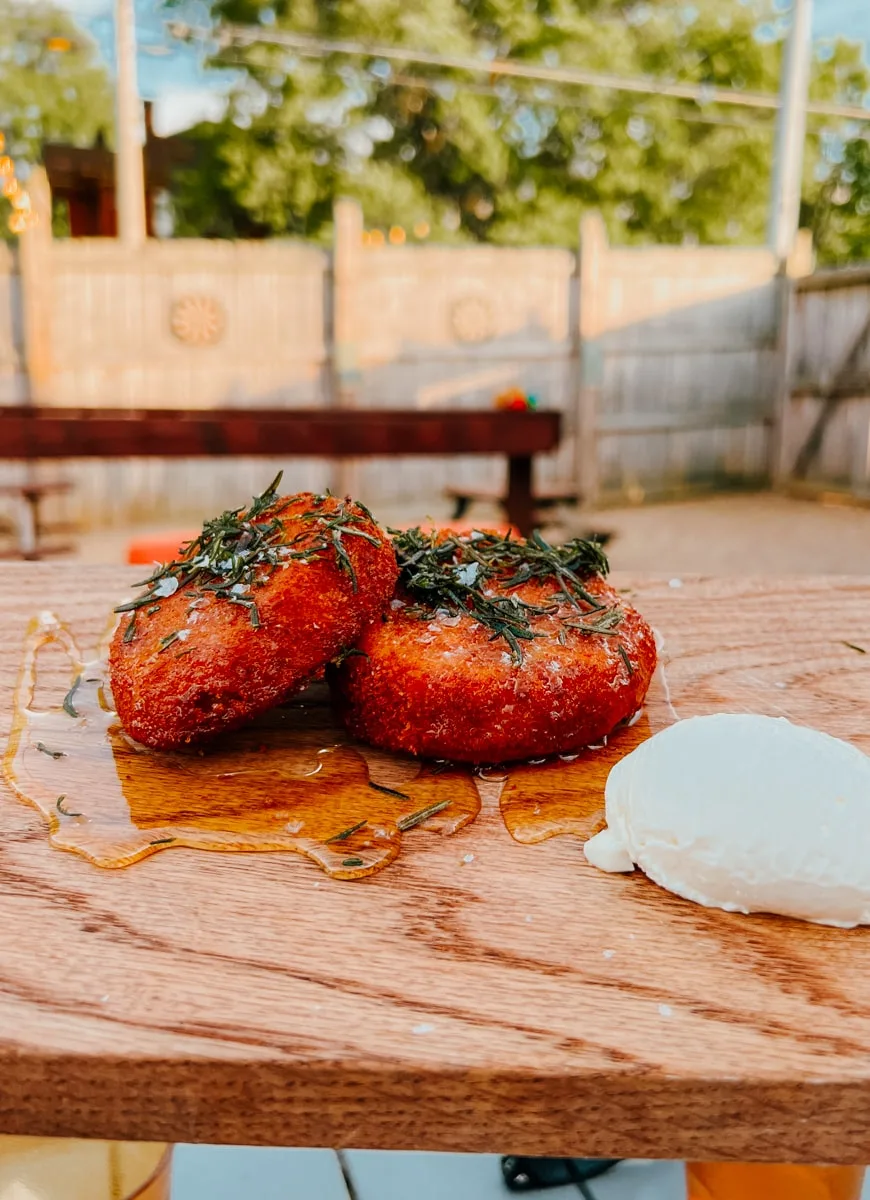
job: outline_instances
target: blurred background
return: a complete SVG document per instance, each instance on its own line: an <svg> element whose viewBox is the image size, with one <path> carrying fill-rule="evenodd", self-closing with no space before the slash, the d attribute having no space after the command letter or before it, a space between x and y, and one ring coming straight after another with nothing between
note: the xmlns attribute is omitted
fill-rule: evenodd
<svg viewBox="0 0 870 1200"><path fill-rule="evenodd" d="M615 565L652 570L870 570L866 501L870 498L870 5L858 0L712 0L617 3L612 0L241 0L0 0L0 206L0 406L118 409L390 409L424 412L530 407L562 415L558 447L534 458L537 519L555 533L608 531ZM263 457L51 459L0 447L0 544L7 555L66 554L121 561L143 535L172 540L209 512L241 503L284 466L289 489L350 488L387 520L494 519L508 484L501 454L351 459Z"/></svg>

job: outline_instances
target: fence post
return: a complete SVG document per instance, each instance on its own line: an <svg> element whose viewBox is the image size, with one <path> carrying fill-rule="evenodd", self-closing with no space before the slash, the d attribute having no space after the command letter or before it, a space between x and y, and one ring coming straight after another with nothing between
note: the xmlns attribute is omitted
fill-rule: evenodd
<svg viewBox="0 0 870 1200"><path fill-rule="evenodd" d="M362 207L354 200L341 198L334 205L334 237L332 263L332 325L330 349L331 365L330 404L335 407L352 408L357 406L360 375L359 362L357 283L361 266L363 219ZM353 460L338 460L332 467L332 487L337 494L342 495L355 490L357 472Z"/></svg>
<svg viewBox="0 0 870 1200"><path fill-rule="evenodd" d="M776 488L784 482L789 474L790 464L786 461L789 445L788 427L791 407L791 360L790 325L794 304L795 280L811 274L814 268L814 250L811 231L802 228L798 233L790 255L780 263L775 282L777 289L776 380L769 448L768 469L771 487Z"/></svg>
<svg viewBox="0 0 870 1200"><path fill-rule="evenodd" d="M603 380L603 358L600 340L601 328L601 307L604 261L608 245L606 229L599 212L584 214L580 224L579 301L579 374L576 464L580 496L584 507L595 507L599 498L598 448L598 411Z"/></svg>
<svg viewBox="0 0 870 1200"><path fill-rule="evenodd" d="M30 403L43 403L48 400L52 373L51 333L52 291L52 263L51 196L47 175L43 167L36 167L32 172L27 185L33 212L37 219L32 227L19 236L19 260L25 364L28 382L28 395Z"/></svg>

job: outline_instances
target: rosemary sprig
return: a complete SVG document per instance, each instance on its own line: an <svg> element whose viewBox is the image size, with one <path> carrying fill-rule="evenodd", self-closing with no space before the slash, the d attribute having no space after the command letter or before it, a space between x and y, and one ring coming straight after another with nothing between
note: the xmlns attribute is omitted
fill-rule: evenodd
<svg viewBox="0 0 870 1200"><path fill-rule="evenodd" d="M367 820L363 819L357 823L347 828L327 839L325 844L329 844L345 840L353 834L361 829L367 824Z"/></svg>
<svg viewBox="0 0 870 1200"><path fill-rule="evenodd" d="M397 827L399 831L404 832L418 825L432 816L443 810L451 804L451 800L445 800L440 802L432 804L416 812L401 818L397 821Z"/></svg>
<svg viewBox="0 0 870 1200"><path fill-rule="evenodd" d="M64 698L62 706L64 711L70 716L74 718L78 718L79 714L73 703L76 692L82 681L82 677L80 673L74 681L72 686L66 694Z"/></svg>
<svg viewBox="0 0 870 1200"><path fill-rule="evenodd" d="M407 794L387 786L379 784L369 779L368 786L377 791L390 796L404 800L409 800L410 798Z"/></svg>
<svg viewBox="0 0 870 1200"><path fill-rule="evenodd" d="M67 756L66 752L62 751L54 751L47 747L43 742L40 741L36 743L36 749L41 752L56 760Z"/></svg>
<svg viewBox="0 0 870 1200"><path fill-rule="evenodd" d="M166 650L176 641L180 638L182 632L180 629L172 632L159 639L158 646L158 653L162 653Z"/></svg>
<svg viewBox="0 0 870 1200"><path fill-rule="evenodd" d="M617 649L626 667L629 677L633 676L634 672L634 668L627 651L625 647L622 643L619 643Z"/></svg>
<svg viewBox="0 0 870 1200"><path fill-rule="evenodd" d="M516 664L523 662L521 642L548 635L532 625L535 617L559 616L558 641L566 644L565 628L586 635L612 633L623 619L618 607L603 603L583 586L587 578L606 575L610 566L598 542L575 539L559 546L552 546L536 531L528 540L475 530L469 535L429 533L417 528L402 531L390 530L400 569L400 583L415 602L406 611L429 619L441 609L470 616L492 631L491 640L504 639ZM524 584L552 580L557 589L546 604L532 604L513 593ZM566 602L574 610L571 621L559 612Z"/></svg>
<svg viewBox="0 0 870 1200"><path fill-rule="evenodd" d="M348 575L354 591L359 587L356 572L343 540L347 536L360 538L380 546L380 539L358 525L371 519L368 511L348 500L334 499L330 509L325 508L329 493L314 497L311 509L300 515L306 527L288 540L281 514L291 501L279 498L278 491L283 472L279 472L263 493L253 498L247 509L230 510L204 523L201 534L181 546L178 559L159 565L149 577L136 585L147 590L141 595L115 608L115 613L132 612L147 605L149 616L159 609L159 602L185 587L201 594L205 592L247 609L252 627L258 630L262 618L252 589L262 587L271 573L292 560L309 562L326 554L333 554L340 569ZM133 640L132 621L125 633L125 640Z"/></svg>

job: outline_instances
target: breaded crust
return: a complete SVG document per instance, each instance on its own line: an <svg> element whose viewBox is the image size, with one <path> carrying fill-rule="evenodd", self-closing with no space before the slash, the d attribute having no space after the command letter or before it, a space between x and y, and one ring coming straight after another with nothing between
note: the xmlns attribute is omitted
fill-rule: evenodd
<svg viewBox="0 0 870 1200"><path fill-rule="evenodd" d="M296 693L329 662L353 646L367 624L379 616L393 592L397 577L396 557L388 538L362 506L338 498L304 494L281 498L253 511L254 543L264 528L269 530L267 553L251 557L251 537L238 527L248 514L223 514L237 520L227 546L252 564L246 583L217 587L237 574L231 555L222 560L224 542L214 540L220 519L205 526L213 532L205 547L224 574L194 566L204 555L203 543L195 543L168 574L154 576L138 608L125 607L110 648L110 678L116 709L126 731L138 741L157 748L176 748L200 743L239 726Z"/></svg>
<svg viewBox="0 0 870 1200"><path fill-rule="evenodd" d="M380 747L426 757L481 763L521 760L574 751L598 741L639 709L650 682L657 658L654 634L648 623L599 577L583 581L590 595L619 611L619 622L611 633L584 633L569 627L577 612L566 602L554 613L532 617L531 630L540 636L521 643L521 664L502 638L492 639L492 630L466 614L421 610L407 594L365 632L357 646L368 657L352 656L331 674L337 706L350 733ZM543 607L553 596L553 584L536 580L511 589L509 594Z"/></svg>

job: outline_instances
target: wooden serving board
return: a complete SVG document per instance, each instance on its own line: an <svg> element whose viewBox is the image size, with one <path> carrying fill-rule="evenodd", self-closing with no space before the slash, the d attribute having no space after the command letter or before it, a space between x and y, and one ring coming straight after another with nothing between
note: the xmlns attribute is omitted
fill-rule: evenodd
<svg viewBox="0 0 870 1200"><path fill-rule="evenodd" d="M351 883L330 879L306 858L290 853L231 854L172 848L121 870L105 870L48 844L45 818L0 783L0 1133L294 1145L484 1151L524 1154L725 1158L841 1162L870 1161L870 930L840 931L774 918L732 916L677 900L642 877L605 876L587 866L574 836L523 846L509 837L497 807L487 803L476 821L451 837L416 830L414 847L377 876ZM801 578L785 581L618 581L664 636L668 683L679 716L725 710L787 715L870 749L870 653L870 580ZM6 746L26 630L35 615L47 609L69 624L82 645L96 644L110 610L142 570L22 564L4 567L0 581L0 748Z"/></svg>

